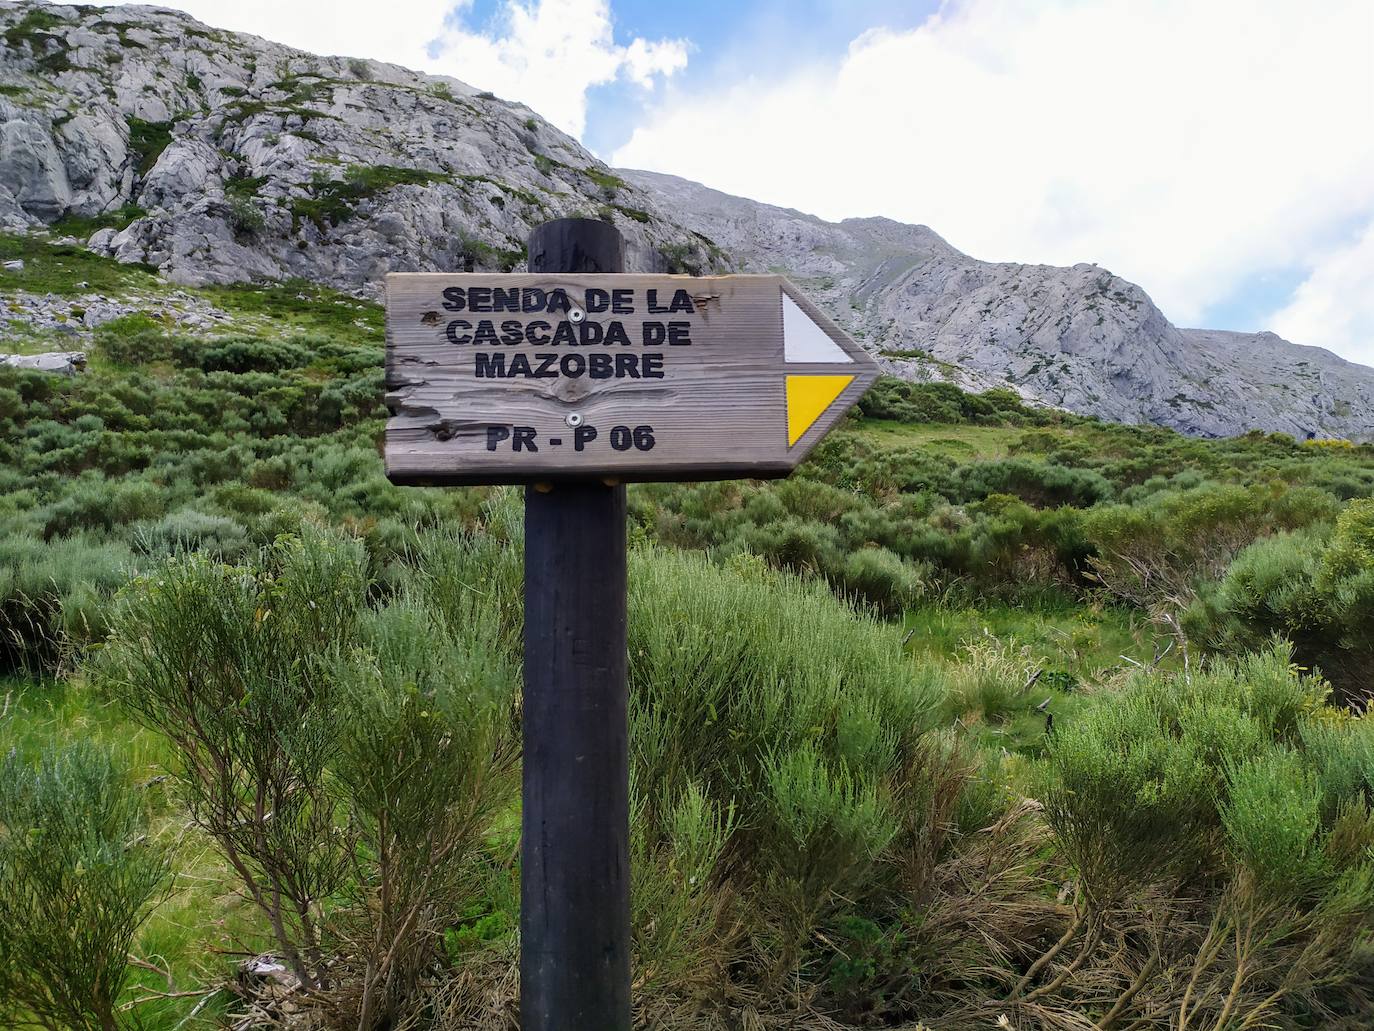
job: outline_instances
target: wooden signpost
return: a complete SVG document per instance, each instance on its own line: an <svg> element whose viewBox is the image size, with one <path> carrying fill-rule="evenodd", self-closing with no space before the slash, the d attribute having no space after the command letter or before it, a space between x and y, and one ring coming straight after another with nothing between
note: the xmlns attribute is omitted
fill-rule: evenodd
<svg viewBox="0 0 1374 1031"><path fill-rule="evenodd" d="M538 227L529 240L528 274L394 274L387 276L387 474L402 485L526 484L521 903L521 1024L523 1031L628 1031L631 1025L625 517L625 481L783 477L800 462L878 376L874 361L783 278L776 276L695 277L623 274L623 242L613 226L592 220L562 219Z"/></svg>

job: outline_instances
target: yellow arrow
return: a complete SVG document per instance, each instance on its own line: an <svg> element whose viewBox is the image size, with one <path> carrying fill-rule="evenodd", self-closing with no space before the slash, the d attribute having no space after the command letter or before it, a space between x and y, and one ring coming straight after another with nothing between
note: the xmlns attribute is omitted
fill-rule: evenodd
<svg viewBox="0 0 1374 1031"><path fill-rule="evenodd" d="M786 389L789 447L796 443L854 379L854 375L788 375L786 379Z"/></svg>

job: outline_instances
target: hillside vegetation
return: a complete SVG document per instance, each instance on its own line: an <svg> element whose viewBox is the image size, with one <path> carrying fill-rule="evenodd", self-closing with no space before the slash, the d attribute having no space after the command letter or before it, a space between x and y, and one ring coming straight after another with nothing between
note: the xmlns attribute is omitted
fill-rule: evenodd
<svg viewBox="0 0 1374 1031"><path fill-rule="evenodd" d="M1014 395L884 379L789 481L633 486L630 653L636 1011L644 1028L1366 1028L1374 1017L1374 724L1360 713L1374 686L1374 448L1259 434L1214 442L1023 406ZM509 1028L516 1013L521 523L518 491L392 488L381 471L381 315L375 304L301 284L173 290L146 271L33 237L4 237L0 257L26 262L0 279L3 350L86 347L88 370L70 378L0 367L0 1025L82 1029L219 1027ZM67 312L69 329L30 320L32 298ZM121 312L92 329L83 318L94 291Z"/></svg>
<svg viewBox="0 0 1374 1031"><path fill-rule="evenodd" d="M387 271L517 271L526 265L525 242L534 227L550 219L584 214L614 224L626 242L626 271L785 273L901 379L949 381L974 392L1005 387L1044 404L1119 422L1163 425L1198 436L1223 437L1257 427L1296 435L1374 440L1374 370L1273 335L1175 327L1141 287L1085 261L1068 267L985 262L959 252L930 228L876 217L830 222L661 174L610 168L535 111L463 82L356 57L318 55L204 24L179 11L140 5L68 5L0 0L0 230L67 233L98 252L148 265L177 282L201 285L294 277L376 297Z"/></svg>

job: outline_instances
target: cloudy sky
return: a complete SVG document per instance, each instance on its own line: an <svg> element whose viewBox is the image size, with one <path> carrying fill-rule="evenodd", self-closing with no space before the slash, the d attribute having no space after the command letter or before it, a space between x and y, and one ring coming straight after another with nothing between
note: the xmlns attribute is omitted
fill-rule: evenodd
<svg viewBox="0 0 1374 1031"><path fill-rule="evenodd" d="M1374 365L1374 0L567 0L199 0L172 3L209 22L320 52L375 57L450 75L531 106L613 164L671 172L732 192L834 218L874 215L927 224L965 252L984 259L1063 264L1092 260L1141 285L1178 324L1244 330L1267 329Z"/></svg>

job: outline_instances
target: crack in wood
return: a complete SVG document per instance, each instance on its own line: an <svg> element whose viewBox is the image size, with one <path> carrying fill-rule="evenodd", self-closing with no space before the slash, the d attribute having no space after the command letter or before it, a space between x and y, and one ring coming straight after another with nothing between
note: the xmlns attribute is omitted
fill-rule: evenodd
<svg viewBox="0 0 1374 1031"><path fill-rule="evenodd" d="M487 424L465 420L445 419L439 419L428 426L430 432L437 441L448 441L458 437L475 437L486 433Z"/></svg>

